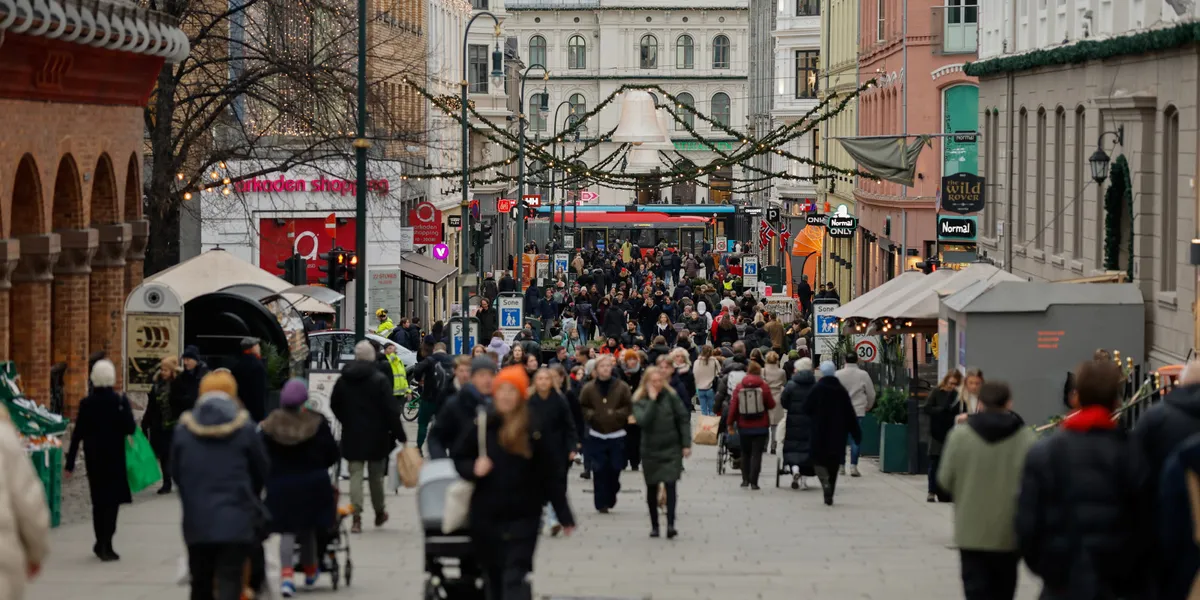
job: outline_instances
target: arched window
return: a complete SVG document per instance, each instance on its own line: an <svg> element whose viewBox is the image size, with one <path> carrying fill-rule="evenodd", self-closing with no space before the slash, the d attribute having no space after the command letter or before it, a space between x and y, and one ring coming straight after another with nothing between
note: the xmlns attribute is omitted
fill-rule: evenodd
<svg viewBox="0 0 1200 600"><path fill-rule="evenodd" d="M586 69L586 43L584 39L581 35L573 35L568 42L568 69Z"/></svg>
<svg viewBox="0 0 1200 600"><path fill-rule="evenodd" d="M694 43L692 37L688 35L681 35L677 41L676 48L677 52L676 61L676 69L694 69Z"/></svg>
<svg viewBox="0 0 1200 600"><path fill-rule="evenodd" d="M730 42L728 37L724 35L717 35L713 41L713 69L730 69Z"/></svg>
<svg viewBox="0 0 1200 600"><path fill-rule="evenodd" d="M730 124L731 108L730 99L727 93L719 92L712 96L711 105L711 118L717 123L728 127Z"/></svg>
<svg viewBox="0 0 1200 600"><path fill-rule="evenodd" d="M679 118L675 124L676 130L685 130L689 127L694 127L694 97L689 93L685 92L676 96L677 102L676 109L676 113Z"/></svg>
<svg viewBox="0 0 1200 600"><path fill-rule="evenodd" d="M645 69L657 69L657 55L658 45L657 40L653 35L647 34L641 38L640 45L640 68Z"/></svg>
<svg viewBox="0 0 1200 600"><path fill-rule="evenodd" d="M1177 260L1178 236L1178 219L1180 164L1179 156L1180 148L1180 125L1179 112L1173 105L1167 107L1163 115L1162 149L1163 165L1161 197L1162 226L1160 256L1161 271L1159 288L1165 292L1176 292L1178 267Z"/></svg>
<svg viewBox="0 0 1200 600"><path fill-rule="evenodd" d="M547 114L541 111L542 101L543 93L534 93L530 98L526 108L529 121L529 127L531 131L545 131L547 128ZM548 105L548 97L546 101Z"/></svg>
<svg viewBox="0 0 1200 600"><path fill-rule="evenodd" d="M587 111L586 98L580 93L575 93L570 96L568 101L569 109L568 125L573 126ZM580 132L586 129L586 123L579 128Z"/></svg>
<svg viewBox="0 0 1200 600"><path fill-rule="evenodd" d="M539 35L534 35L529 42L529 65L526 66L540 65L546 68L546 42L545 38Z"/></svg>

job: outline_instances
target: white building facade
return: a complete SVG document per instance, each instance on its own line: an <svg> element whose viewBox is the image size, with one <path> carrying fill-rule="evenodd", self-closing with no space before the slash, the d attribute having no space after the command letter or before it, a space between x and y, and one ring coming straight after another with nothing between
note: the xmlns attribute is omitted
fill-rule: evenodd
<svg viewBox="0 0 1200 600"><path fill-rule="evenodd" d="M700 0L686 3L669 0L642 2L602 0L507 0L506 35L516 36L524 65L542 64L551 72L546 82L538 71L531 71L525 87L525 111L530 120L527 136L532 140L548 140L569 127L570 116L588 113L625 84L651 84L738 131L744 131L747 111L748 21L747 0ZM731 179L739 169L727 169L709 178L705 185L687 184L659 190L657 194L592 186L584 201L592 204L617 205L637 203L701 203L730 201ZM660 157L677 162L681 156L702 167L717 156L688 133L686 124L674 123L668 128L677 152L660 153ZM588 122L579 142L568 140L559 145L558 152L574 153L589 140L615 129L620 116L619 100ZM693 116L692 126L699 135L723 148L734 149L736 138ZM621 145L605 142L580 159L588 167L615 153ZM533 114L544 88L549 95L547 115Z"/></svg>
<svg viewBox="0 0 1200 600"><path fill-rule="evenodd" d="M813 0L779 0L774 30L776 66L772 115L774 127L793 124L801 120L819 104L818 96L823 78L820 68L821 2ZM772 202L783 206L785 214L793 214L801 209L801 205L816 204L817 185L812 181L777 179L771 191ZM817 160L822 159L817 153L820 143L820 128L808 134L791 140L786 150L796 156ZM773 154L772 171L797 176L811 177L814 173L813 167Z"/></svg>
<svg viewBox="0 0 1200 600"><path fill-rule="evenodd" d="M463 29L472 12L472 5L466 0L427 0L426 12L427 24L427 64L425 88L436 96L456 96L461 93L462 47ZM427 101L427 118L426 127L428 140L427 165L432 172L451 172L461 168L461 131L456 121ZM457 209L461 196L453 193L455 187L450 179L428 181L428 199L441 210Z"/></svg>
<svg viewBox="0 0 1200 600"><path fill-rule="evenodd" d="M1196 269L1189 261L1189 241L1197 237L1197 82L1200 78L1200 56L1190 34L1200 15L1200 4L1175 0L1002 0L979 3L979 61L966 67L966 73L979 77L980 171L987 179L988 198L980 224L980 247L998 265L1033 280L1065 280L1101 275L1122 275L1140 287L1146 307L1146 352L1152 367L1181 363L1197 344ZM1089 160L1100 144L1113 163L1102 182L1093 177ZM1109 191L1124 200L1105 202ZM1080 63L1077 54L1082 50L1088 58Z"/></svg>

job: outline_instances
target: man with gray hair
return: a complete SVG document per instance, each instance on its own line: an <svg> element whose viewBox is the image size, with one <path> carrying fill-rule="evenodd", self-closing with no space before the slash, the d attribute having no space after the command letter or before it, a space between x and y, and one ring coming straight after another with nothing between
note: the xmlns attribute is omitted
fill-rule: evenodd
<svg viewBox="0 0 1200 600"><path fill-rule="evenodd" d="M364 467L367 471L372 504L375 511L375 526L380 527L388 520L384 492L384 477L389 456L396 443L405 444L406 438L400 416L400 409L392 393L392 382L376 368L376 351L371 342L364 340L357 343L354 351L355 359L344 366L331 394L331 409L341 426L341 447L343 458L349 462L350 482L350 495L354 510L352 533L361 533L362 525L361 514L364 506L362 485Z"/></svg>

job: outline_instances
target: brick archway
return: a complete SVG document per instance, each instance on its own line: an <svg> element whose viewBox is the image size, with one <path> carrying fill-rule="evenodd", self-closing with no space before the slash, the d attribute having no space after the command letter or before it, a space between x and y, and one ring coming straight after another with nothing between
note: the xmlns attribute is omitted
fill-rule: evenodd
<svg viewBox="0 0 1200 600"><path fill-rule="evenodd" d="M94 226L121 222L115 175L112 161L107 153L102 153L99 157L93 172L93 179L90 200L90 225Z"/></svg>
<svg viewBox="0 0 1200 600"><path fill-rule="evenodd" d="M43 224L44 218L44 211L42 201L42 188L37 163L32 154L25 154L19 162L14 180L12 210L11 237L15 238L25 235L36 235L46 232Z"/></svg>
<svg viewBox="0 0 1200 600"><path fill-rule="evenodd" d="M130 225L123 222L124 214L120 211L115 174L111 158L103 153L97 163L91 198L92 214L91 225L98 233L98 244L93 258L90 262L90 275L86 289L88 321L88 354L103 353L118 366L118 386L122 379L121 374L123 370L121 340L122 311L125 297L125 253L130 239Z"/></svg>
<svg viewBox="0 0 1200 600"><path fill-rule="evenodd" d="M21 332L5 341L3 347L11 349L10 355L21 377L22 392L41 403L48 403L50 388L51 328L49 307L51 303L50 270L56 257L54 246L45 217L43 188L36 159L30 154L25 154L18 164L13 190L11 237L20 240L20 255L8 295L8 305L5 311L10 324L16 324ZM11 327L4 327L6 337Z"/></svg>
<svg viewBox="0 0 1200 600"><path fill-rule="evenodd" d="M54 183L53 196L52 230L82 228L86 222L86 212L83 200L80 175L74 159L72 155L66 154L60 159Z"/></svg>
<svg viewBox="0 0 1200 600"><path fill-rule="evenodd" d="M126 297L144 280L144 257L149 235L149 222L143 219L143 183L141 173L141 161L138 152L132 152L129 158L126 169L123 204L125 221L131 224L131 237L129 250L126 256L124 283L124 292Z"/></svg>
<svg viewBox="0 0 1200 600"><path fill-rule="evenodd" d="M143 214L142 189L142 182L140 170L139 155L135 152L130 155L127 166L124 190L124 213L125 221L133 221L140 220Z"/></svg>
<svg viewBox="0 0 1200 600"><path fill-rule="evenodd" d="M86 394L88 341L87 333L68 325L84 321L88 316L90 259L95 247L96 233L88 228L89 212L94 219L96 213L85 203L79 170L72 154L67 154L60 159L54 185L52 226L59 239L61 250L51 285L51 301L49 315L51 335L50 403L53 410L61 410L68 404L73 406ZM103 162L94 169L91 197L94 204L102 196L112 196L111 168L104 169ZM69 416L75 413L74 409L65 411Z"/></svg>

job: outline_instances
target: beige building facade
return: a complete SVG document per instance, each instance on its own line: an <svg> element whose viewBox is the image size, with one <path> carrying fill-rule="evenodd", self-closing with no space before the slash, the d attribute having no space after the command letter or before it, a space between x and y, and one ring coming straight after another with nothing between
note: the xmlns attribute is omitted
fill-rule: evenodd
<svg viewBox="0 0 1200 600"><path fill-rule="evenodd" d="M825 0L822 7L821 48L821 74L823 86L819 96L823 102L832 92L843 96L854 91L858 85L858 48L859 0ZM853 255L857 242L857 238L835 240L825 237L818 278L820 282L834 282L844 303L854 297L853 280ZM842 112L827 121L822 128L821 143L818 159L839 168L853 169L856 163L834 138L854 136L858 130L857 110L859 101L852 99ZM841 206L845 206L849 214L856 215L854 193L855 182L853 177L839 176L817 182L817 212L834 213Z"/></svg>

